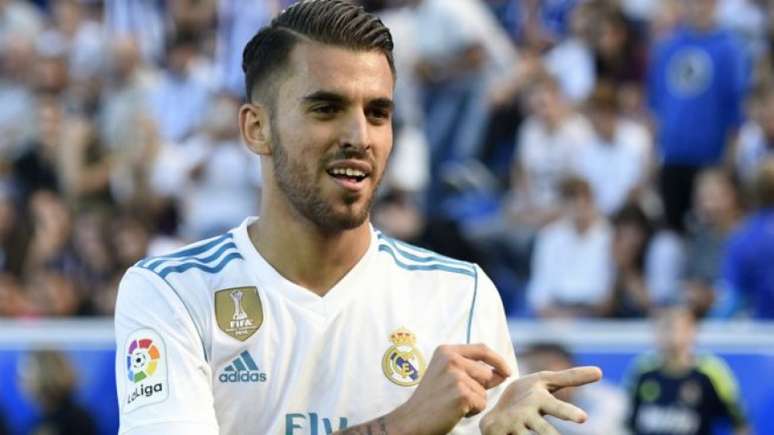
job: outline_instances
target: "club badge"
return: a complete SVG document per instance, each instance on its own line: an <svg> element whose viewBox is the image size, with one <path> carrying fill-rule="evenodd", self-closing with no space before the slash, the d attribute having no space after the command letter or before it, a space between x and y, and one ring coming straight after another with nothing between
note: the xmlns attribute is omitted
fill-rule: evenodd
<svg viewBox="0 0 774 435"><path fill-rule="evenodd" d="M383 371L388 380L396 384L402 386L412 386L419 383L425 371L426 367L425 361L423 356L416 344L416 336L411 332L404 328L399 328L390 335L389 340L393 343L386 351L383 357L382 364Z"/></svg>

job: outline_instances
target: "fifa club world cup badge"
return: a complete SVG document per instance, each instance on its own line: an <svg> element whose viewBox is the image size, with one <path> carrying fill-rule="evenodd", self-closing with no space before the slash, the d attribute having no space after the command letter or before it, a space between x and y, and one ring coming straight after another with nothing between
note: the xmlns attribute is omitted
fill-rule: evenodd
<svg viewBox="0 0 774 435"><path fill-rule="evenodd" d="M426 367L425 361L423 356L416 344L416 336L411 332L404 328L399 328L390 335L389 340L394 344L385 351L382 363L383 372L390 381L401 386L413 386L419 383L425 371Z"/></svg>
<svg viewBox="0 0 774 435"><path fill-rule="evenodd" d="M260 327L263 321L263 316L262 305L259 295L255 287L243 287L220 290L215 293L215 308L217 324L222 331L237 340L244 341L251 337Z"/></svg>

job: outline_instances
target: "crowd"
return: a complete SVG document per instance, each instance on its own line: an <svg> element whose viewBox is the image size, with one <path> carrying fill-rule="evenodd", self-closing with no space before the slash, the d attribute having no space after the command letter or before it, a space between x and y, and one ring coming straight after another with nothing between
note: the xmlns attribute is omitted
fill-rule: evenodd
<svg viewBox="0 0 774 435"><path fill-rule="evenodd" d="M358 0L380 16L393 31L397 72L394 152L373 215L375 225L395 236L454 257L479 262L499 287L510 315L549 317L644 317L658 307L678 303L690 306L699 316L774 318L774 279L765 262L774 246L774 163L767 159L774 146L774 3L760 0ZM235 113L245 94L240 58L246 41L290 0L0 0L0 317L111 315L119 277L135 261L223 231L260 212L260 160L241 145Z"/></svg>

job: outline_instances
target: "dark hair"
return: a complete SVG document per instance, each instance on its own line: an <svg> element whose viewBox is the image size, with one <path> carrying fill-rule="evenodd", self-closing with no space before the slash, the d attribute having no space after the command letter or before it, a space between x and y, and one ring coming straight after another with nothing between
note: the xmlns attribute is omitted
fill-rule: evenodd
<svg viewBox="0 0 774 435"><path fill-rule="evenodd" d="M563 200L568 200L582 198L592 198L593 196L592 188L589 182L585 179L576 175L569 175L562 179L559 184L558 188L560 196Z"/></svg>
<svg viewBox="0 0 774 435"><path fill-rule="evenodd" d="M574 364L574 359L572 353L563 345L557 342L536 342L529 345L524 353L526 356L530 356L538 354L549 355L562 359L571 365Z"/></svg>
<svg viewBox="0 0 774 435"><path fill-rule="evenodd" d="M377 50L384 54L394 76L393 43L389 30L378 17L367 12L361 7L343 0L304 0L293 5L281 13L267 26L263 28L249 41L244 50L242 68L245 74L246 94L249 101L255 86L264 84L268 78L287 65L291 50L303 37L322 43L363 51Z"/></svg>

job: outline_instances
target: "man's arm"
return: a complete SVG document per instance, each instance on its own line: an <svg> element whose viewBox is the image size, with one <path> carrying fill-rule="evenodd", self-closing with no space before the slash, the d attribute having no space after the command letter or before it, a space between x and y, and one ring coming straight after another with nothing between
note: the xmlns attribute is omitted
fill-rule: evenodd
<svg viewBox="0 0 774 435"><path fill-rule="evenodd" d="M133 268L122 279L116 304L115 325L117 347L116 358L116 377L120 422L119 434L215 435L219 432L214 410L212 390L210 386L211 372L200 335L184 303L166 281L149 271Z"/></svg>

